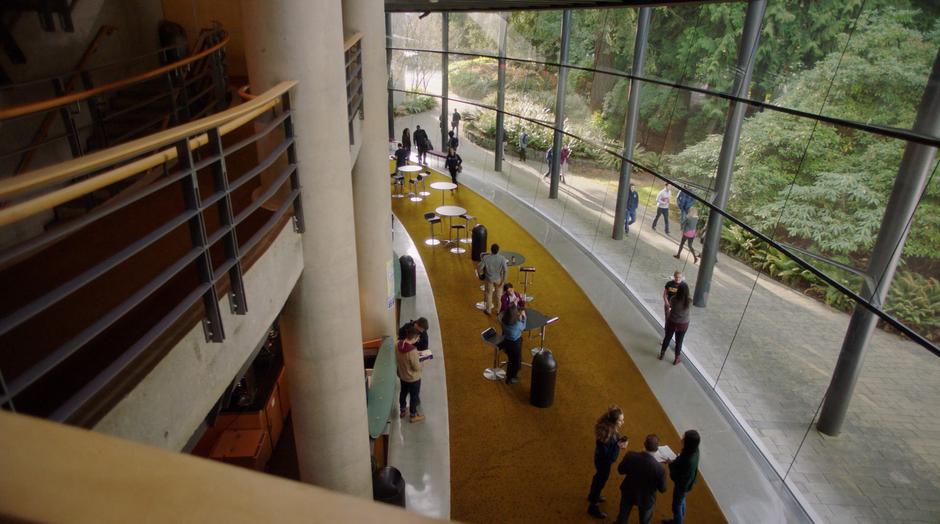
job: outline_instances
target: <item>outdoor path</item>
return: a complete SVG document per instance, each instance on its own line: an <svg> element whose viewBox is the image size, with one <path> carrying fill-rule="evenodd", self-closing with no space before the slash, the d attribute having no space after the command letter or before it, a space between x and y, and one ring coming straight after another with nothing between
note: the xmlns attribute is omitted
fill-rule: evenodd
<svg viewBox="0 0 940 524"><path fill-rule="evenodd" d="M815 432L814 421L836 361L849 316L769 278L727 256L722 256L716 269L707 308L695 308L685 348L692 364L730 407L780 475L799 490L826 522L940 522L940 361L907 339L876 329L842 434L835 439ZM688 257L681 261L671 258L678 246L678 224L672 224L672 237L650 230L652 215L644 204L628 238L619 242L610 238L617 181L613 173L607 181L578 176L575 163L556 201L547 199L548 185L540 179L545 167L537 151L526 165L507 156L502 174L492 170L493 155L461 136L460 153L466 165L462 176L504 189L560 225L631 290L652 321L662 322L662 286L674 269L684 270L687 283L694 287L697 268ZM418 123L436 132L436 113L398 118L397 130Z"/></svg>

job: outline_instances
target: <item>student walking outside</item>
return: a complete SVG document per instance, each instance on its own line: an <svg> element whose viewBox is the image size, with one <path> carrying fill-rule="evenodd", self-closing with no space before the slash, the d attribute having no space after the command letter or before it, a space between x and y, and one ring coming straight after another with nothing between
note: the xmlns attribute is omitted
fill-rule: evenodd
<svg viewBox="0 0 940 524"><path fill-rule="evenodd" d="M657 195L657 208L656 215L652 224L652 228L655 232L658 221L662 217L664 221L664 228L667 235L670 233L669 228L669 213L671 194L668 183Z"/></svg>
<svg viewBox="0 0 940 524"><path fill-rule="evenodd" d="M451 132L456 135L459 131L459 125L461 120L461 116L457 109L454 109L451 120Z"/></svg>
<svg viewBox="0 0 940 524"><path fill-rule="evenodd" d="M518 139L518 146L519 158L522 162L526 162L527 158L527 149L529 141L529 135L524 131L522 131Z"/></svg>
<svg viewBox="0 0 940 524"><path fill-rule="evenodd" d="M693 256L694 262L697 263L699 258L694 249L693 244L697 232L698 214L697 209L693 207L689 211L687 215L681 220L682 236L678 251L673 257L679 259L683 248L686 244Z"/></svg>
<svg viewBox="0 0 940 524"><path fill-rule="evenodd" d="M689 326L690 320L691 299L688 285L680 285L674 296L670 299L666 317L665 332L658 359L662 360L670 341L675 337L674 358L673 365L681 363L681 353L682 343Z"/></svg>
<svg viewBox="0 0 940 524"><path fill-rule="evenodd" d="M639 199L638 193L634 184L630 184L629 189L629 193L627 199L626 212L624 230L625 234L629 234L629 226L633 224L636 220L636 215L638 207Z"/></svg>

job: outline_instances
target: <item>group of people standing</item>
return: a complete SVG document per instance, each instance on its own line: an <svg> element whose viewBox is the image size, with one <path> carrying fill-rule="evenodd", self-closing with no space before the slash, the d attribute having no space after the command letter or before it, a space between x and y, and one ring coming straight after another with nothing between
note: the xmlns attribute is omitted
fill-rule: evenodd
<svg viewBox="0 0 940 524"><path fill-rule="evenodd" d="M673 258L680 258L683 248L687 248L692 253L694 262L698 264L699 256L694 249L693 242L698 235L699 219L698 209L694 207L695 199L687 191L681 191L675 201L680 213L680 225L682 233L678 251ZM656 214L651 225L652 230L656 231L660 219L662 219L666 235L670 234L669 221L669 215L672 195L670 185L666 184L659 192L656 197ZM635 224L639 201L639 197L635 184L630 184L627 200L624 227L625 234L629 234L630 225Z"/></svg>
<svg viewBox="0 0 940 524"><path fill-rule="evenodd" d="M571 149L566 143L561 149L559 158L560 168L560 180L562 184L566 183L565 175L567 173ZM547 170L543 177L544 180L551 175L551 167L554 156L554 147L552 146L547 149L545 153L545 158L547 166Z"/></svg>
<svg viewBox="0 0 940 524"><path fill-rule="evenodd" d="M501 254L499 245L495 243L491 245L490 252L483 255L477 267L477 275L484 283L484 312L489 316L495 308L502 328L503 339L499 346L507 355L506 383L511 384L519 383L518 374L521 367L522 334L526 327L525 297L514 289L513 285L507 281L509 261Z"/></svg>
<svg viewBox="0 0 940 524"><path fill-rule="evenodd" d="M657 494L666 492L666 475L663 463L668 465L670 477L674 485L672 505L673 519L665 522L672 524L683 524L686 512L686 496L692 489L698 477L699 447L701 439L697 430L688 430L683 436L681 453L672 461L659 456L659 437L654 434L646 435L642 451L628 451L616 469L624 478L620 486L621 496L616 523L626 524L633 507L637 506L640 524L651 523ZM595 447L594 456L595 474L592 479L588 499L589 503L588 514L599 519L605 519L608 515L600 509L600 504L607 500L600 494L608 479L613 465L617 462L620 452L628 447L629 438L618 433L624 421L623 409L612 405L595 423Z"/></svg>

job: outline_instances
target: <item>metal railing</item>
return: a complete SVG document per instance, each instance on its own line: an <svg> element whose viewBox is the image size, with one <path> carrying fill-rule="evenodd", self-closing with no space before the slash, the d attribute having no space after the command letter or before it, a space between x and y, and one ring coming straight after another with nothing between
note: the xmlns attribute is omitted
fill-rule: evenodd
<svg viewBox="0 0 940 524"><path fill-rule="evenodd" d="M349 136L350 145L355 144L354 129L354 120L357 115L360 119L364 118L363 103L362 60L361 33L357 33L345 39L345 60L347 101Z"/></svg>
<svg viewBox="0 0 940 524"><path fill-rule="evenodd" d="M0 165L4 171L16 174L27 171L35 158L52 156L62 144L67 144L70 154L74 158L204 116L228 107L229 99L224 62L224 49L230 39L222 29L202 33L190 52L176 47L167 47L125 62L74 71L48 78L5 87L0 92L15 99L29 99L38 93L47 97L41 101L0 108L0 122L24 129L23 137L30 137L29 143L11 141L0 148ZM82 91L72 92L74 84L80 84Z"/></svg>
<svg viewBox="0 0 940 524"><path fill-rule="evenodd" d="M198 308L207 341L220 342L226 337L219 306L219 291L227 291L232 314L245 315L248 309L242 277L246 260L292 211L294 231L304 232L289 93L296 82L283 82L240 106L156 134L47 168L0 181L0 200L20 199L16 204L0 209L0 228L10 226L53 207L160 166L165 174L150 184L111 201L82 216L4 250L0 257L0 281L6 283L25 273L52 281L29 292L13 289L0 314L0 406L66 422L135 363L144 351L186 318L186 313ZM43 262L52 250L75 237L119 236L132 225L115 217L143 221L149 215L160 216L151 229L121 240L92 261L87 256L78 268L62 260ZM114 271L129 269L146 276L123 294L107 288ZM229 159L235 154L253 153L255 147L266 149L238 175L229 171ZM71 309L92 309L85 322L67 329L68 319L61 316ZM46 325L57 331L46 345L25 343ZM140 273L141 258L165 250L160 266ZM54 380L78 367L83 378L59 385ZM37 274L45 263L54 269L68 268L66 276ZM97 287L104 286L105 296L95 296L107 306L84 302ZM125 348L108 360L94 351L115 346ZM170 288L173 300L155 301ZM274 145L271 137L279 130L283 137ZM246 203L245 192L255 187L251 200ZM272 180L260 183L262 172Z"/></svg>

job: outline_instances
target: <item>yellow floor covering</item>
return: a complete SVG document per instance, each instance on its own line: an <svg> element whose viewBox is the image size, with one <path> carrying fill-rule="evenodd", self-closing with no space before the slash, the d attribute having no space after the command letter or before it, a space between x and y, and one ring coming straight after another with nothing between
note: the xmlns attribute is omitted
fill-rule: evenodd
<svg viewBox="0 0 940 524"><path fill-rule="evenodd" d="M413 238L428 273L438 312L446 364L450 433L452 518L460 521L493 524L501 523L598 522L586 514L586 500L593 471L593 423L610 403L623 407L626 419L621 433L631 436L629 450L641 450L644 436L653 432L678 452L681 440L640 373L594 305L558 262L525 230L488 201L463 186L454 194L446 194L446 203L462 206L488 228L488 241L498 243L504 251L516 251L526 256L526 264L538 268L530 293L536 297L529 307L561 318L547 329L546 344L557 358L558 370L554 406L542 410L529 404L530 369L523 366L518 385L486 381L481 372L492 363L492 351L481 342L479 333L488 326L498 327L495 320L473 307L482 298L469 251L460 256L449 253L443 245L432 248L422 243L431 233L422 215L441 205L441 192L436 190L420 204L405 199L393 199L393 210ZM726 521L702 477L687 499L687 523L717 523ZM603 492L608 500L602 507L613 521L618 509L620 476L614 470ZM671 480L667 493L658 496L653 523L671 517ZM528 349L537 345L538 336L524 337L523 361L531 362ZM521 289L516 268L510 268L510 280ZM430 181L450 180L436 173ZM629 522L638 522L636 509ZM708 435L703 435L706 450Z"/></svg>

